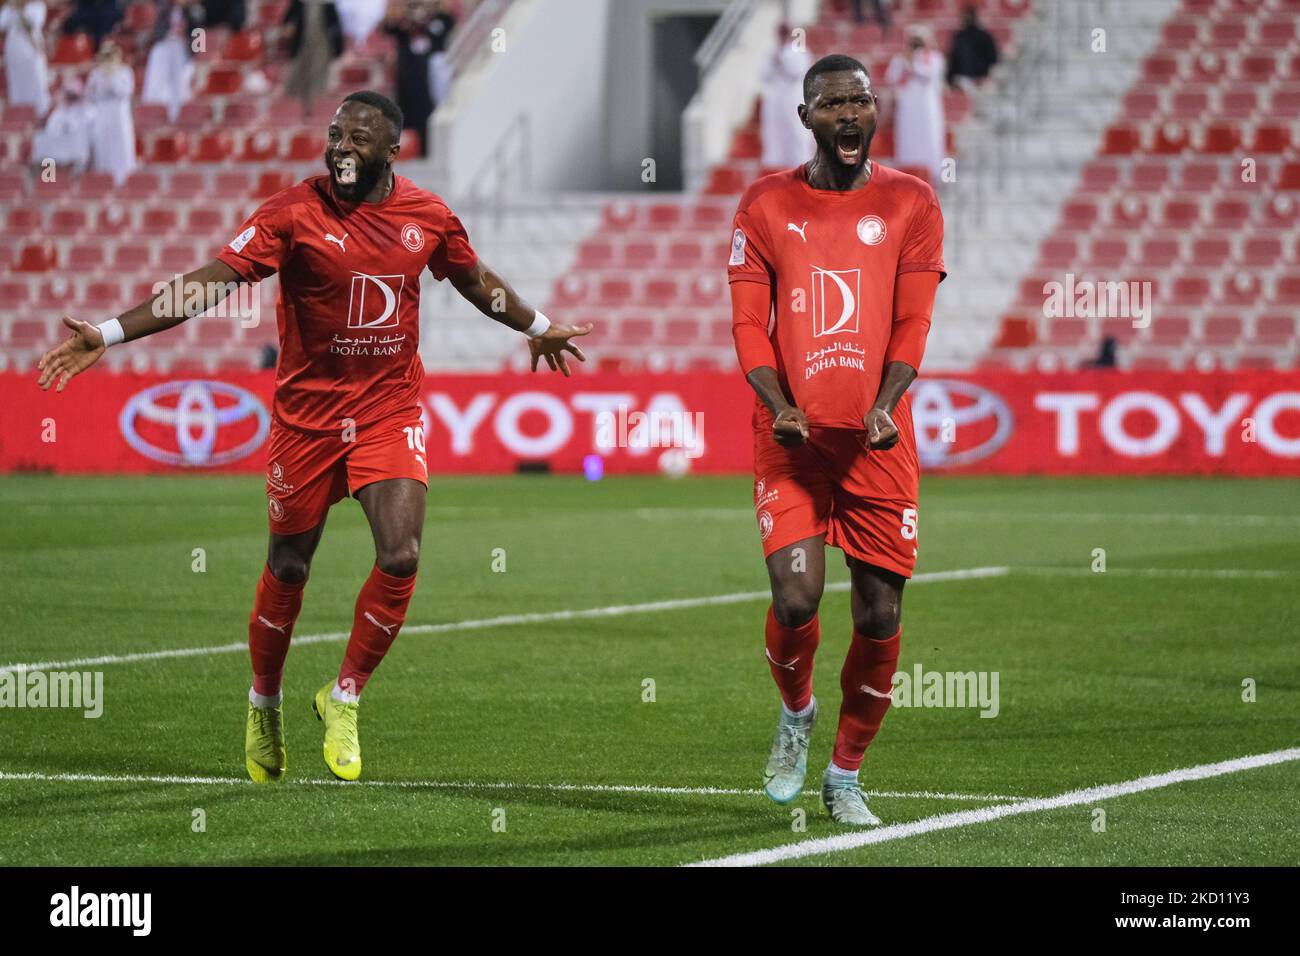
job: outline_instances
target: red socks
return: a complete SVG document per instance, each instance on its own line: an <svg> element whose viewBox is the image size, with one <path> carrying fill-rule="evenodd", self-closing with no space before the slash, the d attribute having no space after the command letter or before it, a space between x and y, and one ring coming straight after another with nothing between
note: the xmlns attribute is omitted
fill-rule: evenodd
<svg viewBox="0 0 1300 956"><path fill-rule="evenodd" d="M894 635L882 640L870 639L854 631L850 649L841 672L841 687L843 696L833 757L834 764L844 770L857 770L892 701L892 678L897 668L902 629Z"/></svg>
<svg viewBox="0 0 1300 956"><path fill-rule="evenodd" d="M771 671L787 709L794 712L802 711L811 701L813 663L820 637L819 622L816 615L801 627L791 628L779 624L770 605L766 623L766 653Z"/></svg>
<svg viewBox="0 0 1300 956"><path fill-rule="evenodd" d="M305 582L294 584L285 583L274 577L268 566L264 566L256 591L255 600L249 622L249 646L254 676L253 689L258 695L273 696L279 693L293 627L301 607Z"/></svg>
<svg viewBox="0 0 1300 956"><path fill-rule="evenodd" d="M402 625L415 584L416 576L402 578L391 576L375 566L359 593L355 608L353 625L338 678L338 686L345 692L359 695L366 683L388 651Z"/></svg>

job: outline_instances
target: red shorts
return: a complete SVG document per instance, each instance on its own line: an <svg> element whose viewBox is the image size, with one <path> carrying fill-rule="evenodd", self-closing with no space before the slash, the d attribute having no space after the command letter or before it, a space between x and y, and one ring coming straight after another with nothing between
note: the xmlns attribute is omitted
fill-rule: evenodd
<svg viewBox="0 0 1300 956"><path fill-rule="evenodd" d="M273 421L269 435L267 485L270 530L275 534L290 535L308 531L322 522L332 504L376 481L394 478L410 478L428 484L423 431L418 413L398 416L358 429L351 441L342 434L321 436L300 432Z"/></svg>
<svg viewBox="0 0 1300 956"><path fill-rule="evenodd" d="M895 416L902 439L888 451L867 451L864 432L843 429L813 428L806 443L787 450L772 438L770 425L755 425L755 509L765 557L803 539L825 534L827 544L840 548L847 555L910 578L916 564L918 544L917 507L918 467L909 416Z"/></svg>

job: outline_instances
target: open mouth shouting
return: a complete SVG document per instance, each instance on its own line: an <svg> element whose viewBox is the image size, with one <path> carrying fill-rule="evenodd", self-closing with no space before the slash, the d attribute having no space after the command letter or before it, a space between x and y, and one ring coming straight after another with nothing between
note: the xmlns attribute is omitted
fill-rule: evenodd
<svg viewBox="0 0 1300 956"><path fill-rule="evenodd" d="M349 157L335 162L332 167L334 178L337 183L343 185L354 185L357 181L357 165L355 159Z"/></svg>
<svg viewBox="0 0 1300 956"><path fill-rule="evenodd" d="M837 156L841 163L850 166L860 165L864 158L865 138L863 132L859 127L842 127L837 134L835 143Z"/></svg>

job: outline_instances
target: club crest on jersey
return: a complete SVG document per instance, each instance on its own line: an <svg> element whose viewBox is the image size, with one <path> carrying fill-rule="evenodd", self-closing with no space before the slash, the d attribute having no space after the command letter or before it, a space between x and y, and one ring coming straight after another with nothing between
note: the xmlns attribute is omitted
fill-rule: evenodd
<svg viewBox="0 0 1300 956"><path fill-rule="evenodd" d="M425 242L423 233L419 226L413 223L407 223L402 227L401 234L401 239L405 247L412 252L419 252L423 249Z"/></svg>
<svg viewBox="0 0 1300 956"><path fill-rule="evenodd" d="M351 329L371 329L397 327L399 323L398 304L404 285L405 275L391 275L377 276L353 272L347 320L347 327Z"/></svg>
<svg viewBox="0 0 1300 956"><path fill-rule="evenodd" d="M859 220L856 229L858 238L865 244L873 246L881 243L886 237L886 227L884 222L880 217L873 215L868 215Z"/></svg>
<svg viewBox="0 0 1300 956"><path fill-rule="evenodd" d="M729 266L739 266L745 264L745 254L746 238L742 230L738 228L734 230L731 246L731 253L729 261Z"/></svg>
<svg viewBox="0 0 1300 956"><path fill-rule="evenodd" d="M813 266L811 288L813 333L815 337L859 332L859 307L860 269L834 271Z"/></svg>

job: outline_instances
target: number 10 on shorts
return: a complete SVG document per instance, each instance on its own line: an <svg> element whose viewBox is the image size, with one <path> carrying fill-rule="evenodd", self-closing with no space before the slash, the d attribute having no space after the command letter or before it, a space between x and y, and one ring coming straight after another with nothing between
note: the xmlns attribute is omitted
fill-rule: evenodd
<svg viewBox="0 0 1300 956"><path fill-rule="evenodd" d="M409 449L416 453L414 456L427 471L427 464L425 460L425 440L422 425L403 427Z"/></svg>

